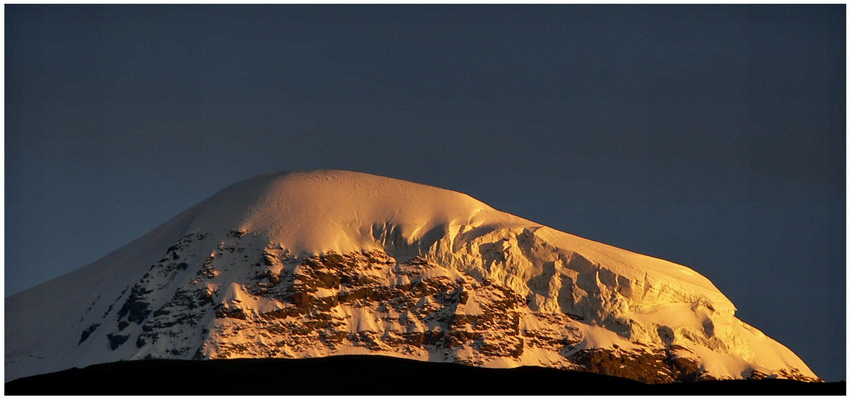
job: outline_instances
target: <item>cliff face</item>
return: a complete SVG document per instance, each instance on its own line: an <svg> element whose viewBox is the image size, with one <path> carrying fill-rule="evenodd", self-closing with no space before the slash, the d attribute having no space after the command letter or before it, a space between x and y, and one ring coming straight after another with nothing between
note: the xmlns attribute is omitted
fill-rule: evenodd
<svg viewBox="0 0 850 400"><path fill-rule="evenodd" d="M818 379L792 351L734 317L734 306L705 278L686 267L573 236L493 209L463 194L344 170L264 176L230 187L160 227L153 233L80 271L8 299L6 316L23 321L7 335L7 378L114 360L154 358L201 359L258 357L305 358L347 354L373 354L486 367L532 365L596 372L653 383L718 379L752 379L775 377L809 381ZM161 259L152 263L138 256L139 248L160 249ZM32 334L45 325L61 329ZM60 312L55 311L56 299L65 299ZM31 318L50 307L42 320ZM62 294L73 289L85 293Z"/></svg>

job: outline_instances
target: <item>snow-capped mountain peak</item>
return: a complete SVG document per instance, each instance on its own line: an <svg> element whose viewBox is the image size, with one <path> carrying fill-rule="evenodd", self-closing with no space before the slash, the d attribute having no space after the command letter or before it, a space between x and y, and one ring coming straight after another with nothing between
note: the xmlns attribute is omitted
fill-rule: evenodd
<svg viewBox="0 0 850 400"><path fill-rule="evenodd" d="M373 354L492 367L531 365L599 372L651 382L776 377L813 381L818 378L793 352L735 317L735 307L709 280L687 267L571 235L497 210L465 194L404 181L348 171L323 170L293 172L261 176L230 186L172 219L136 241L79 270L8 298L6 305L6 379L103 362L147 358L314 357L343 354Z"/></svg>

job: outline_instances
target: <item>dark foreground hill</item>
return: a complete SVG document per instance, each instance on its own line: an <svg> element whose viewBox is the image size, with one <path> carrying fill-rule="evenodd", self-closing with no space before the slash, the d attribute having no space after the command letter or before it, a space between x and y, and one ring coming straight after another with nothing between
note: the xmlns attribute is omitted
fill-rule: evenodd
<svg viewBox="0 0 850 400"><path fill-rule="evenodd" d="M313 359L241 359L196 361L174 360L152 360L108 363L18 379L5 384L5 395L232 395L239 394L292 395L362 395L371 394L392 395L549 395L572 394L694 394L823 395L843 395L847 392L845 382L827 383L807 383L787 380L727 381L649 385L632 380L583 372L565 371L536 367L523 367L511 369L492 369L471 367L455 364L423 362L379 356L339 356Z"/></svg>

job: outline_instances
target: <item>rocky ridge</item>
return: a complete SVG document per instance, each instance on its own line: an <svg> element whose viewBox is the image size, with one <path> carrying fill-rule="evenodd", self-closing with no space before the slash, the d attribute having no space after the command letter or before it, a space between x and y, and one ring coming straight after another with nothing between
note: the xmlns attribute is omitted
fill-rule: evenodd
<svg viewBox="0 0 850 400"><path fill-rule="evenodd" d="M594 325L611 318L600 313L588 314L574 307L574 313L538 311L534 292L524 295L488 277L476 278L474 268L462 272L420 256L401 261L384 252L368 251L343 254L330 253L299 259L277 245L258 246L254 237L244 238L245 232L233 231L225 242L211 243L204 234L189 234L168 250L164 257L114 304L106 319L114 321L114 325L90 326L80 333L80 344L90 339L93 331L100 330L105 338L91 338L99 345L116 349L123 346L135 347L133 358L299 358L341 354L379 354L479 366L545 365L556 368L595 372L653 383L706 380L731 377L714 375L687 349L688 342L714 341L723 349L721 340L707 335L709 327L700 332L658 325L649 327L609 321L619 339L628 340L640 332L642 340L623 346L587 347L585 332L603 328ZM783 378L812 381L798 370L788 368L761 374L755 369L737 378ZM495 249L498 242L482 244L493 263L508 257ZM521 239L534 242L533 234L528 231Z"/></svg>

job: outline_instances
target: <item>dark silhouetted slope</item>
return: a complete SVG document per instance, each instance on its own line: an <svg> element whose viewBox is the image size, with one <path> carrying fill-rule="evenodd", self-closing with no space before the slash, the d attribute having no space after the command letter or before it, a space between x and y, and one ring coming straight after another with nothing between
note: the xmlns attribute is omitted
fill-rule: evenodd
<svg viewBox="0 0 850 400"><path fill-rule="evenodd" d="M785 380L719 381L650 385L626 379L590 373L533 367L506 369L479 368L447 363L433 363L378 356L339 356L309 359L244 359L191 361L185 360L151 360L109 363L18 379L6 384L6 395L233 395L237 394L312 395L529 395L590 394L685 394L842 395L846 393L845 383L809 383Z"/></svg>

